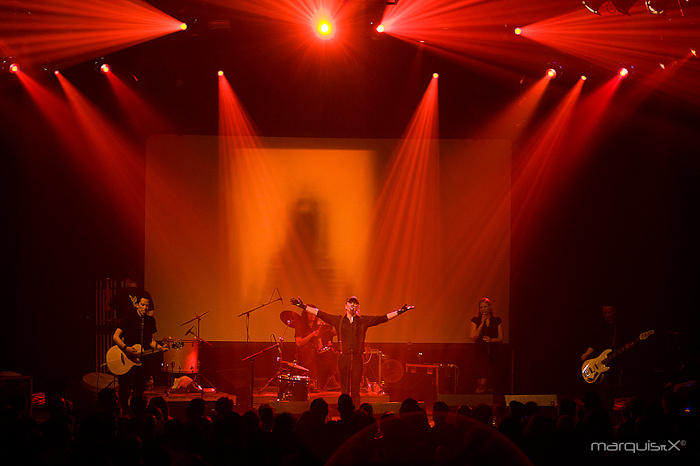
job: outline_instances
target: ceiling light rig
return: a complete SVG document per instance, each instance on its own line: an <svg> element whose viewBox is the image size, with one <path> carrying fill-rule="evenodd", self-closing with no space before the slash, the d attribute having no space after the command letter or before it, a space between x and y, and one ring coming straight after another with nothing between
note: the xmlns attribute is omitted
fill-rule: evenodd
<svg viewBox="0 0 700 466"><path fill-rule="evenodd" d="M562 76L564 71L562 64L558 61L551 61L546 64L545 73L546 76L551 79L554 79Z"/></svg>

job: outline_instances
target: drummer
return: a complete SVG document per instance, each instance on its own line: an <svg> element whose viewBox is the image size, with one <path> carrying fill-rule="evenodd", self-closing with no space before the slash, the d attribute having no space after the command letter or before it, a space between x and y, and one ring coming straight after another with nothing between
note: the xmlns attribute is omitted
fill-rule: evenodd
<svg viewBox="0 0 700 466"><path fill-rule="evenodd" d="M317 385L324 383L319 380L319 355L326 345L329 344L333 336L328 334L334 331L333 328L324 324L313 314L304 310L295 327L296 357L298 363L303 366L309 369L312 382L311 386L312 390L322 388Z"/></svg>

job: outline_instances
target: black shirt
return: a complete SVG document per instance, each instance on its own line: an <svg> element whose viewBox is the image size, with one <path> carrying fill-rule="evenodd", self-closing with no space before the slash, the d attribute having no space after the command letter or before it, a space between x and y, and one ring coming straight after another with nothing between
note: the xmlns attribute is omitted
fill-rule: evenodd
<svg viewBox="0 0 700 466"><path fill-rule="evenodd" d="M155 320L150 314L140 317L132 300L132 296L138 302L142 298L148 298L151 303L149 307L149 311L153 309L153 301L149 293L142 289L138 288L126 288L119 290L113 301L113 307L116 309L118 318L118 328L122 329L122 338L127 346L132 346L138 343L145 349L149 347L154 334L157 330Z"/></svg>
<svg viewBox="0 0 700 466"><path fill-rule="evenodd" d="M493 316L490 320L489 324L483 327L482 328L476 340L477 341L483 341L483 337L487 336L492 339L494 338L498 338L498 328L502 322L501 318ZM471 320L478 328L482 320L482 316L478 316L471 319Z"/></svg>
<svg viewBox="0 0 700 466"><path fill-rule="evenodd" d="M322 320L335 327L339 338L342 354L360 354L364 352L364 345L367 328L378 325L388 321L387 315L375 316L354 316L352 324L346 315L339 316L329 314L319 310L317 315Z"/></svg>

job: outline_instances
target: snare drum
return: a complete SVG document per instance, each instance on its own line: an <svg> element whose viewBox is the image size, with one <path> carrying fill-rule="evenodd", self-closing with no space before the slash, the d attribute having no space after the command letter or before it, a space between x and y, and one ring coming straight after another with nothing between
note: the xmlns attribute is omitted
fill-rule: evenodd
<svg viewBox="0 0 700 466"><path fill-rule="evenodd" d="M279 376L278 393L277 401L308 401L308 391L309 377L305 376L291 375L284 374Z"/></svg>
<svg viewBox="0 0 700 466"><path fill-rule="evenodd" d="M171 345L171 349L163 353L163 372L182 374L194 374L198 373L198 340L177 340L175 344Z"/></svg>

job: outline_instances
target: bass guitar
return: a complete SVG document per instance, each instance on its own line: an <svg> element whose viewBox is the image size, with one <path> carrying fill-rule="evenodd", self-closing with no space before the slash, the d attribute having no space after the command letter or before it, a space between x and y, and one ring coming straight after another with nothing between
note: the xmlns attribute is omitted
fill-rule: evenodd
<svg viewBox="0 0 700 466"><path fill-rule="evenodd" d="M626 344L619 349L613 352L612 349L606 349L597 357L586 360L581 367L581 373L583 378L586 383L593 383L597 381L603 373L607 372L610 368L610 362L619 355L628 350L641 341L645 340L655 333L653 329L640 334L636 339Z"/></svg>

